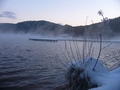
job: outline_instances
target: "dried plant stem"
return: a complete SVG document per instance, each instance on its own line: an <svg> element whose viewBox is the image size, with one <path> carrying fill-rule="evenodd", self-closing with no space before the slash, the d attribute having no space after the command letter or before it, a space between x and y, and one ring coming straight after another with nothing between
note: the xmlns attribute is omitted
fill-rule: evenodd
<svg viewBox="0 0 120 90"><path fill-rule="evenodd" d="M55 55L57 61L59 58L59 60L65 68L66 70L67 68L67 67L62 61L56 53L56 57ZM56 62L59 67L58 61Z"/></svg>
<svg viewBox="0 0 120 90"><path fill-rule="evenodd" d="M85 60L84 62L86 55L85 56L86 50L87 49L86 44L87 40L84 40L83 45L83 58L82 56L83 60L83 63L85 63Z"/></svg>
<svg viewBox="0 0 120 90"><path fill-rule="evenodd" d="M63 51L61 47L60 48L60 49L62 53L66 59L67 61L73 63L70 61L69 60Z"/></svg>
<svg viewBox="0 0 120 90"><path fill-rule="evenodd" d="M72 62L72 60L69 53L66 42L65 40L65 49L67 52L67 54L71 62Z"/></svg>
<svg viewBox="0 0 120 90"><path fill-rule="evenodd" d="M100 49L98 55L97 60L93 68L93 71L95 71L95 68L99 59L102 49L102 34L100 32Z"/></svg>
<svg viewBox="0 0 120 90"><path fill-rule="evenodd" d="M91 41L89 46L88 44L88 55L86 56L92 56L91 53L92 48L93 46L93 42Z"/></svg>
<svg viewBox="0 0 120 90"><path fill-rule="evenodd" d="M73 38L73 42L77 55L77 59L79 60L80 59L79 56L80 56L79 53L79 48L77 47L77 43L75 42L77 42L75 38Z"/></svg>
<svg viewBox="0 0 120 90"><path fill-rule="evenodd" d="M77 41L75 37L72 37L72 40L77 54L77 59L80 60L81 59L81 55L78 45ZM73 32L73 30L70 30L70 32Z"/></svg>
<svg viewBox="0 0 120 90"><path fill-rule="evenodd" d="M110 46L112 43L110 43L110 44L102 48L102 50Z"/></svg>
<svg viewBox="0 0 120 90"><path fill-rule="evenodd" d="M76 60L75 56L74 55L71 43L70 38L69 36L69 40L70 48L72 55L73 59Z"/></svg>
<svg viewBox="0 0 120 90"><path fill-rule="evenodd" d="M79 60L81 59L81 55L78 45L76 38L75 39L78 52L78 56Z"/></svg>

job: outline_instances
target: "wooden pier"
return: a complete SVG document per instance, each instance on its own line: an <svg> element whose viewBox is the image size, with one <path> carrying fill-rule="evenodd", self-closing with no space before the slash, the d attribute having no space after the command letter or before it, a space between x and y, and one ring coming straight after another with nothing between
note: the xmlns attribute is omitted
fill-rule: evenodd
<svg viewBox="0 0 120 90"><path fill-rule="evenodd" d="M98 43L101 41L97 40L79 40L75 39L77 40L73 39L75 40L70 39L72 40L68 39L39 39L29 38L29 40L34 41L41 41L48 42L52 42L65 41L72 41L85 42L85 41L88 42L92 42L95 43L93 42ZM119 41L115 40L117 41L113 40L103 40L102 43L120 43L120 41Z"/></svg>
<svg viewBox="0 0 120 90"><path fill-rule="evenodd" d="M29 38L29 40L34 41L40 41L53 42L57 42L59 40L55 39L37 39Z"/></svg>
<svg viewBox="0 0 120 90"><path fill-rule="evenodd" d="M99 40L88 40L76 39L72 40L66 39L58 39L58 41L72 41L85 42L92 42L99 43L101 41ZM102 43L120 43L120 41L114 40L102 40Z"/></svg>

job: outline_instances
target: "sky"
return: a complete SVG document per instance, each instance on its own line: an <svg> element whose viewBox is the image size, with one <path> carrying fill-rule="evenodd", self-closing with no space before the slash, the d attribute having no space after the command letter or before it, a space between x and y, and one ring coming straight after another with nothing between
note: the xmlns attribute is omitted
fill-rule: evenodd
<svg viewBox="0 0 120 90"><path fill-rule="evenodd" d="M97 14L99 10L102 10L105 17L110 18L110 19L115 18L120 16L120 0L0 0L0 23L16 23L26 21L35 21L44 20L52 22L63 25L67 24L69 25L76 26L92 24L91 20L95 23L96 23L101 21L102 17Z"/></svg>

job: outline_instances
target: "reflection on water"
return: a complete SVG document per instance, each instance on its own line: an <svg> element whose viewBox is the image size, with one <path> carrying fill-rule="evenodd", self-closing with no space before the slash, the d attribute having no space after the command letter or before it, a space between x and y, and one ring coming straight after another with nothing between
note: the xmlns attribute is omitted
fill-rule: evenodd
<svg viewBox="0 0 120 90"><path fill-rule="evenodd" d="M29 41L28 38L30 37L20 36L15 36L15 37L11 35L9 36L7 36L3 35L5 36L0 36L0 90L43 90L53 90L53 88L61 84L64 71L67 63L71 62L70 59L74 59L73 55L71 54L70 43L71 42L66 42L66 44L65 46L65 42L60 41L58 42L39 42ZM117 44L115 44L109 48L113 48L111 49L104 50L101 55L102 56L101 59L104 59L107 57L107 59L110 51L110 50L114 50L117 48L113 46L118 46L120 46ZM73 53L74 51L74 56L78 55L77 54L76 50L73 42L73 45L71 45L72 49ZM80 50L78 51L82 51L82 43L80 42L76 43L78 44ZM98 49L98 44L95 44L95 48L93 49ZM93 56L95 56L96 53L95 52ZM67 48L66 47L67 44L68 45ZM65 56L62 54L66 54ZM68 55L69 53L70 55L70 56ZM69 61L67 60L68 58L69 60ZM93 51L96 52L98 51ZM57 54L57 58L56 56Z"/></svg>

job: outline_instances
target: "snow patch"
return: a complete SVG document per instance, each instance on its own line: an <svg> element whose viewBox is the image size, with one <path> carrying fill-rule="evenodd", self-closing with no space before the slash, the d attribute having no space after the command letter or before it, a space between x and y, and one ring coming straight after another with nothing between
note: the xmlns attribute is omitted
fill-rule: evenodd
<svg viewBox="0 0 120 90"><path fill-rule="evenodd" d="M120 90L120 68L114 69L116 70L109 71L104 67L103 63L99 60L95 68L95 70L93 70L93 67L96 62L97 59L95 59L91 57L87 58L85 61L84 59L84 63L80 60L78 60L74 62L69 64L67 68L66 77L66 78L69 82L69 86L74 86L69 88L72 88L72 90L75 90L75 86L73 84L77 83L76 86L77 84L76 88L81 87L83 86L79 84L83 81L81 80L85 80L86 81L88 86L89 86L88 89L91 90ZM92 87L94 86L96 85L96 87Z"/></svg>

